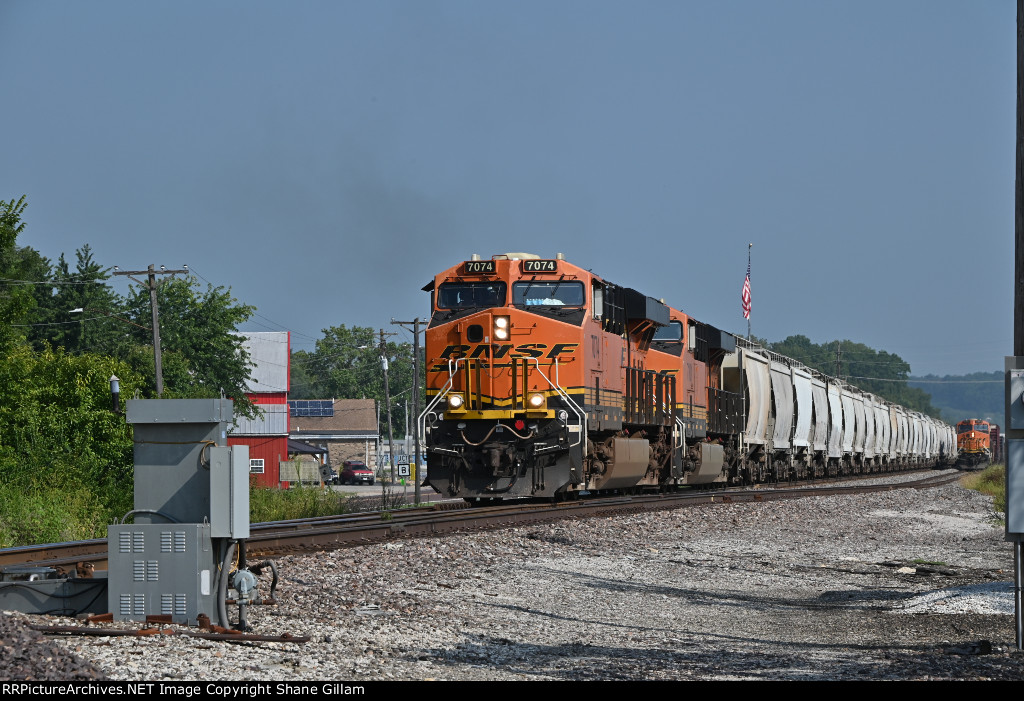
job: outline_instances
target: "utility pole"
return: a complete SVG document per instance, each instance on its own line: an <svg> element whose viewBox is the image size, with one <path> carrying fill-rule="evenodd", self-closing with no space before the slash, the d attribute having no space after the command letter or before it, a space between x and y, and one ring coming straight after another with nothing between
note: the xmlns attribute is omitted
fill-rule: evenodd
<svg viewBox="0 0 1024 701"><path fill-rule="evenodd" d="M411 324L413 328L413 416L412 420L414 443L414 458L413 462L415 466L414 483L414 497L415 503L419 504L421 500L421 480L419 466L421 451L419 429L420 395L419 346L420 320L417 316L412 322L397 321L392 319L391 323L400 325L404 327Z"/></svg>
<svg viewBox="0 0 1024 701"><path fill-rule="evenodd" d="M154 349L156 388L158 398L162 396L163 387L161 347L159 332L159 314L157 296L157 289L158 283L156 276L161 275L188 274L187 264L182 270L167 270L163 265L158 272L151 263L146 271L118 271L116 267L113 275L124 275L149 290L151 303L153 341ZM132 275L148 275L145 282L134 277Z"/></svg>
<svg viewBox="0 0 1024 701"><path fill-rule="evenodd" d="M389 449L389 458L391 473L391 482L394 483L395 477L395 462L392 423L392 417L389 386L387 350L385 336L394 334L385 334L384 330L380 328L380 338L379 349L383 371L385 395L385 400L387 408L387 418Z"/></svg>
<svg viewBox="0 0 1024 701"><path fill-rule="evenodd" d="M1024 377L1024 0L1017 0L1017 40L1015 214L1014 329L1013 356L1005 357L1005 398L1006 454L1005 477L1006 503L1006 539L1013 542L1015 633L1017 651L1024 650L1024 544L1024 523L1020 514L1024 509L1024 431L1019 410L1014 412L1013 407L1021 401L1021 382Z"/></svg>
<svg viewBox="0 0 1024 701"><path fill-rule="evenodd" d="M1019 357L1024 356L1024 3L1018 0L1017 5L1017 102L1016 125L1016 166L1015 189L1015 251L1014 312L1014 356Z"/></svg>

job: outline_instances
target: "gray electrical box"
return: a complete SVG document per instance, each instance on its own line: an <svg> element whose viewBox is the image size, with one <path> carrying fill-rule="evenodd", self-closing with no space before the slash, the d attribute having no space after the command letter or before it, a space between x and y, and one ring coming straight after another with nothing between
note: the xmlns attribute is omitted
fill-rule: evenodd
<svg viewBox="0 0 1024 701"><path fill-rule="evenodd" d="M1006 534L1011 535L1019 535L1024 534L1024 440L1018 439L1007 439L1006 489L1006 502L1007 506L1006 521Z"/></svg>
<svg viewBox="0 0 1024 701"><path fill-rule="evenodd" d="M1005 382L1006 454L1005 484L1006 488L1006 525L1005 530L1008 540L1024 540L1024 357L1007 356L1005 360Z"/></svg>
<svg viewBox="0 0 1024 701"><path fill-rule="evenodd" d="M143 620L150 615L170 615L175 623L196 624L198 614L205 614L213 620L218 620L215 595L217 568L209 524L179 523L175 524L140 524L108 526L108 605L116 620Z"/></svg>
<svg viewBox="0 0 1024 701"><path fill-rule="evenodd" d="M225 399L129 400L125 417L134 429L135 496L134 523L108 527L109 578L108 605L116 620L142 620L151 615L171 615L174 622L194 624L201 613L218 622L220 617L216 605L217 574L230 541L249 538L249 446L227 446L227 430L233 421L233 402Z"/></svg>
<svg viewBox="0 0 1024 701"><path fill-rule="evenodd" d="M1024 369L1011 369L1009 372L1008 383L1008 429L1024 429Z"/></svg>
<svg viewBox="0 0 1024 701"><path fill-rule="evenodd" d="M212 537L217 538L245 539L249 537L249 446L211 447L209 455L210 501L211 506L210 519Z"/></svg>
<svg viewBox="0 0 1024 701"><path fill-rule="evenodd" d="M208 520L211 513L209 454L214 445L227 446L227 429L233 421L233 401L222 399L153 399L127 401L127 422L134 426L134 506L141 512L135 515L135 523L164 523L171 519L181 522L200 523Z"/></svg>

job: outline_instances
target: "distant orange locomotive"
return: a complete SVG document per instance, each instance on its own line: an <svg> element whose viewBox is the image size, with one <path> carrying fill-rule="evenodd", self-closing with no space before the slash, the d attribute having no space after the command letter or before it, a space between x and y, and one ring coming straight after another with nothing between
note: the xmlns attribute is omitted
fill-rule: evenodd
<svg viewBox="0 0 1024 701"><path fill-rule="evenodd" d="M957 466L971 468L983 467L991 461L990 436L990 422L983 420L971 419L959 422L956 427L957 437Z"/></svg>
<svg viewBox="0 0 1024 701"><path fill-rule="evenodd" d="M633 289L620 286L558 257L547 259L524 253L511 253L464 261L438 274L423 290L431 292L431 316L425 339L427 406L419 419L426 441L429 486L446 495L477 500L526 497L571 498L583 492L673 488L678 486L768 481L929 465L952 459L955 441L951 427L889 403L695 319Z"/></svg>

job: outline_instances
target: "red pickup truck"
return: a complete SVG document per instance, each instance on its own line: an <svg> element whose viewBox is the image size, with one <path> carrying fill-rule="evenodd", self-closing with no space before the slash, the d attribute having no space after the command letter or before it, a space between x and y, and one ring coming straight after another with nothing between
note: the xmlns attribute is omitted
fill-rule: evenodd
<svg viewBox="0 0 1024 701"><path fill-rule="evenodd" d="M361 461L353 460L343 462L343 468L340 477L340 483L344 485L349 484L366 484L373 485L375 481L374 472Z"/></svg>

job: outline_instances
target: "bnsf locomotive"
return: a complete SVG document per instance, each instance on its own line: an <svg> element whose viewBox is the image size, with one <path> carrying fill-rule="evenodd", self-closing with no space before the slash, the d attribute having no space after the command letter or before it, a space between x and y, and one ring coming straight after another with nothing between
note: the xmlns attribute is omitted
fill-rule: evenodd
<svg viewBox="0 0 1024 701"><path fill-rule="evenodd" d="M956 426L958 454L957 456L957 466L970 469L983 467L991 462L992 454L990 448L990 422L983 420L972 419L960 421Z"/></svg>
<svg viewBox="0 0 1024 701"><path fill-rule="evenodd" d="M511 252L484 260L474 257L438 274L423 290L431 292L431 317L426 333L427 407L420 418L428 456L428 483L440 493L473 500L529 497L570 498L583 492L630 491L693 485L748 483L934 465L954 459L955 443L952 427L885 401L702 322L636 290L617 285L564 260Z"/></svg>

